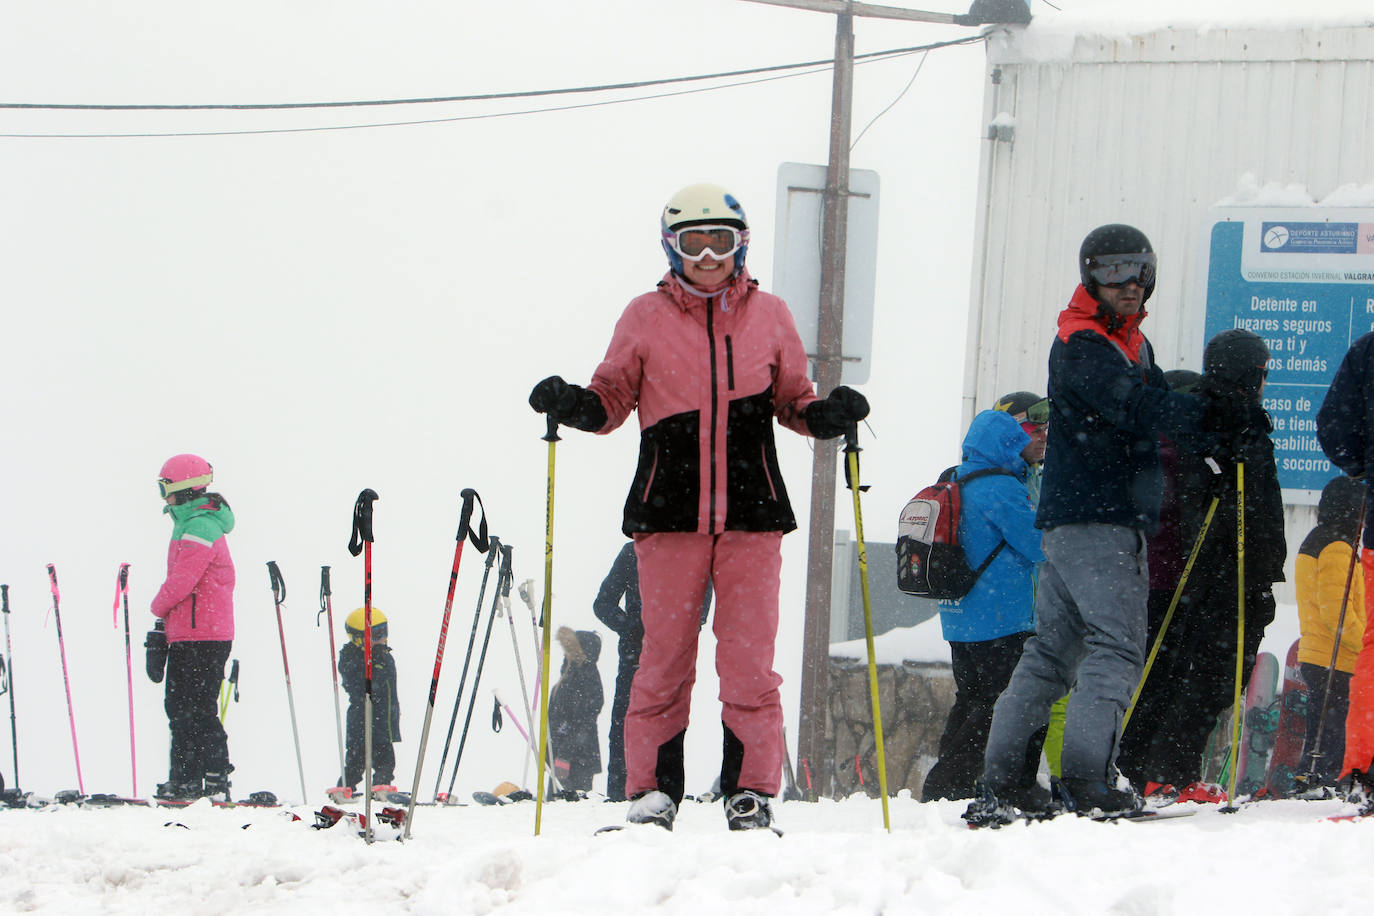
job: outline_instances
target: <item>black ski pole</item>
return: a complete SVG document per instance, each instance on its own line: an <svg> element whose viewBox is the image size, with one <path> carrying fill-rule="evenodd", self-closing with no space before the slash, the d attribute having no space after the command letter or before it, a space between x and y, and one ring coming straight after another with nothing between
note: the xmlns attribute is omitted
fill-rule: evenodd
<svg viewBox="0 0 1374 916"><path fill-rule="evenodd" d="M137 783L136 750L132 668L128 600L128 563L121 563L118 570L116 592L114 606L114 625L118 627L118 611L122 599L124 614L124 638L126 653L126 660L131 766L132 789L131 798L138 798Z"/></svg>
<svg viewBox="0 0 1374 916"><path fill-rule="evenodd" d="M10 632L10 608L8 598L8 585L0 585L0 610L3 614L5 630L6 650L6 662L5 685L9 694L9 698L11 713L11 728L14 763L13 788L17 792L20 785L18 769L17 740L17 729L15 711L15 702L13 684L13 659Z"/></svg>
<svg viewBox="0 0 1374 916"><path fill-rule="evenodd" d="M373 504L380 496L371 488L361 491L355 502L352 533L348 547L350 554L356 558L360 552L364 554L364 763L365 813L364 836L366 843L372 843L372 793L373 741L372 726L373 704L372 613L372 582Z"/></svg>
<svg viewBox="0 0 1374 916"><path fill-rule="evenodd" d="M513 548L509 545L501 544L500 548L501 556L501 566L476 670L468 708L455 757L455 761L449 784L448 791L451 797L477 697L482 672L498 604L504 599L508 606L510 590L513 578L511 563Z"/></svg>
<svg viewBox="0 0 1374 916"><path fill-rule="evenodd" d="M419 788L423 762L435 704L452 606L464 543L470 539L479 551L487 551L489 546L485 509L482 505L482 517L478 532L473 532L470 525L474 502L481 506L480 496L470 487L461 491L462 503L455 550L441 623L431 683L427 698L427 703L404 830L404 838L409 838Z"/></svg>
<svg viewBox="0 0 1374 916"><path fill-rule="evenodd" d="M302 803L308 803L309 798L303 772L303 764L293 693L289 671L289 665L281 609L286 597L286 587L277 563L269 560L267 564L273 596L281 646L286 688L295 749L298 763L298 772L302 793Z"/></svg>
<svg viewBox="0 0 1374 916"><path fill-rule="evenodd" d="M344 741L340 697L340 688L337 664L337 658L332 619L332 594L330 580L330 566L321 566L320 610L317 614L317 628L321 615L326 615L329 634L330 665L333 684L333 692L336 715L336 729L340 772L338 785L345 785L346 771Z"/></svg>
<svg viewBox="0 0 1374 916"><path fill-rule="evenodd" d="M85 795L78 748L77 737L64 642L60 618L60 594L54 564L47 564L51 592L53 597L53 608L62 666L69 715L69 719L78 783L78 789L81 795Z"/></svg>
<svg viewBox="0 0 1374 916"><path fill-rule="evenodd" d="M490 536L486 559L470 635L453 710L447 732L436 777L433 800L438 801L443 772L445 768L453 734L460 709L481 616L482 606L491 570L500 554L500 539L495 536Z"/></svg>
<svg viewBox="0 0 1374 916"><path fill-rule="evenodd" d="M1320 749L1331 691L1334 683L1334 674L1339 652L1348 606L1354 571L1362 540L1368 492L1366 488L1362 496L1359 515L1359 520L1352 548L1337 625L1333 640L1333 645L1316 733L1311 746L1310 761L1307 772L1303 774L1303 781L1314 787L1320 779L1317 773L1318 759L1322 756Z"/></svg>

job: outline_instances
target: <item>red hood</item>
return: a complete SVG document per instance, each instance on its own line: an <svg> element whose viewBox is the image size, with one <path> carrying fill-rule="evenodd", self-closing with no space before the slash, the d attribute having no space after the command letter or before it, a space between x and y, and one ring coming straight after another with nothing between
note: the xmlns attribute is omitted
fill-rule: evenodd
<svg viewBox="0 0 1374 916"><path fill-rule="evenodd" d="M1120 347L1133 362L1139 362L1139 350L1144 338L1138 327L1147 314L1143 306L1137 314L1123 317L1109 312L1079 284L1065 309L1058 316L1058 338L1067 342L1070 336L1080 331L1087 330L1102 335Z"/></svg>

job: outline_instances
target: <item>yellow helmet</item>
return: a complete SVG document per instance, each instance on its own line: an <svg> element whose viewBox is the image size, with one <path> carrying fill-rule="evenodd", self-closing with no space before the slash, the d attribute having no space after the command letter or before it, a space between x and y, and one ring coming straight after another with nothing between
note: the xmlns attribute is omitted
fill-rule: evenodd
<svg viewBox="0 0 1374 916"><path fill-rule="evenodd" d="M348 615L345 621L346 632L351 639L360 643L363 639L366 618L365 613L365 608L357 608ZM375 641L387 637L387 619L380 609L373 607L371 611L372 627L372 637Z"/></svg>

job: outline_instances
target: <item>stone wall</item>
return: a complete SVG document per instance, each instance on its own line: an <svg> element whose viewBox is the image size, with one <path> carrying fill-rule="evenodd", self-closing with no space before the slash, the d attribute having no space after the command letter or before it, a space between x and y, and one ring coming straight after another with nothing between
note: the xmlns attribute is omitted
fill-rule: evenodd
<svg viewBox="0 0 1374 916"><path fill-rule="evenodd" d="M883 725L887 782L890 796L906 788L918 799L925 775L938 757L938 744L956 690L949 664L906 661L901 665L879 665L877 670ZM829 662L826 737L829 760L820 774L813 765L811 778L822 794L840 799L860 790L875 798L880 794L867 660L832 657Z"/></svg>

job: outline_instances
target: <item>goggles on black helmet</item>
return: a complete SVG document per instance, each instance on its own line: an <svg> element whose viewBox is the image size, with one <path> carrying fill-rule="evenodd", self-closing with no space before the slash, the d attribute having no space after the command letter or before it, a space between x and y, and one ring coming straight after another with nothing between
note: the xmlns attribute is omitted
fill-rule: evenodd
<svg viewBox="0 0 1374 916"><path fill-rule="evenodd" d="M1153 253L1145 252L1098 255L1089 258L1086 265L1088 274L1099 287L1121 288L1133 282L1147 289L1155 282L1156 258Z"/></svg>
<svg viewBox="0 0 1374 916"><path fill-rule="evenodd" d="M703 260L708 253L718 260L723 260L733 255L743 244L743 233L735 227L726 225L695 225L671 230L669 242L675 252L687 261L698 262Z"/></svg>
<svg viewBox="0 0 1374 916"><path fill-rule="evenodd" d="M1045 425L1049 422L1050 402L1048 398L1043 398L1028 407L1025 413L1025 422L1039 426Z"/></svg>

